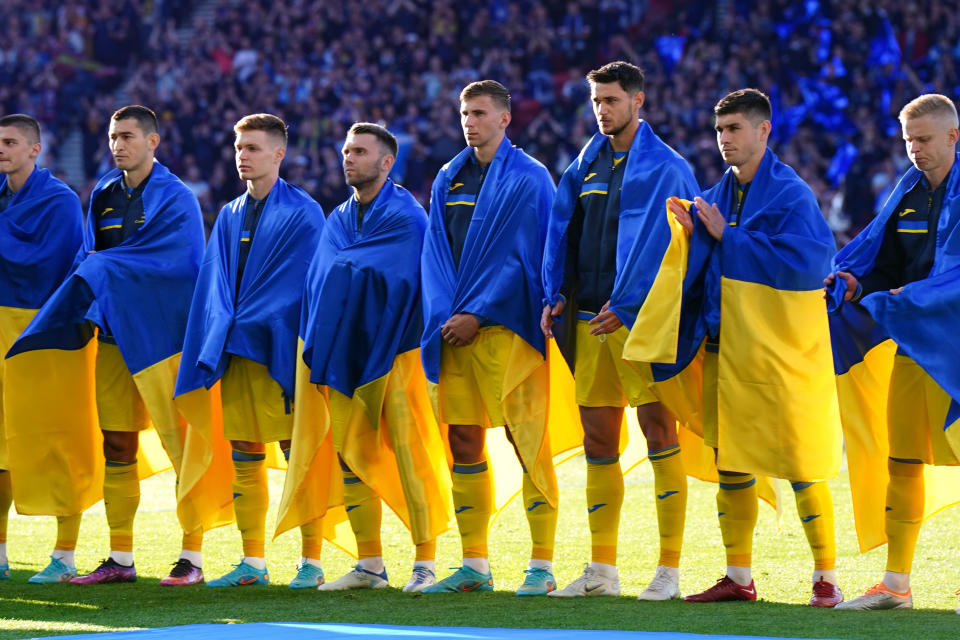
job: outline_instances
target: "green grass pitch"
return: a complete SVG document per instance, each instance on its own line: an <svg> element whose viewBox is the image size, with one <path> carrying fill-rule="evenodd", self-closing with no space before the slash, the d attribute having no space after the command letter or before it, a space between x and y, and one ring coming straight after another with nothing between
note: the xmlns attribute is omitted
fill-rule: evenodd
<svg viewBox="0 0 960 640"><path fill-rule="evenodd" d="M762 505L754 550L754 574L761 602L706 605L638 602L635 597L652 577L658 553L651 467L646 462L626 476L626 495L620 530L619 567L623 597L569 601L515 597L513 591L522 580L530 543L520 501L515 500L492 527L491 560L496 588L495 593L412 597L399 591L412 566L413 547L398 520L387 512L384 524L384 555L393 588L375 592L322 593L287 589L299 554L299 533L289 532L267 547L271 586L226 589L160 588L157 582L167 573L179 550L180 535L175 519L171 471L145 481L135 532L138 583L89 587L26 584L27 578L45 565L55 536L54 518L11 517L8 547L13 579L0 584L0 639L110 631L181 624L286 621L369 623L415 625L610 629L800 637L909 639L960 638L960 616L955 615L955 591L960 585L960 508L953 507L928 521L921 532L913 573L914 610L868 613L813 610L807 607L812 563L788 483L781 483L784 506L782 527L778 532L773 510ZM724 562L715 505L715 486L691 479L680 587L685 594L705 589L722 575ZM563 464L558 471L562 499L554 570L561 586L577 576L590 555L584 501L585 476L582 456ZM840 584L848 598L858 595L881 577L886 553L882 548L861 556L857 551L846 474L831 483L837 516ZM102 504L85 514L76 556L80 572L92 570L107 553L107 531ZM207 534L203 569L209 579L223 574L241 557L239 533L231 526ZM438 574L458 564L459 541L454 529L439 539ZM352 568L352 559L327 544L323 561L327 579L334 579ZM271 471L271 526L281 490L282 474Z"/></svg>

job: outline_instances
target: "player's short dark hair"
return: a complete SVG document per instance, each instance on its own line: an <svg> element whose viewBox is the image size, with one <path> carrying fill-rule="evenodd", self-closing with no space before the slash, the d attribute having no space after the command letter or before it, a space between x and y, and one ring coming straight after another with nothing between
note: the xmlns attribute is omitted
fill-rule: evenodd
<svg viewBox="0 0 960 640"><path fill-rule="evenodd" d="M264 113L258 113L245 116L238 121L234 127L234 131L238 134L244 131L263 131L280 142L284 148L286 148L288 139L287 127L283 120L276 115Z"/></svg>
<svg viewBox="0 0 960 640"><path fill-rule="evenodd" d="M500 83L494 80L488 80L475 81L469 84L461 91L460 98L461 102L474 98L482 96L489 96L493 102L509 113L511 109L511 97L509 91Z"/></svg>
<svg viewBox="0 0 960 640"><path fill-rule="evenodd" d="M0 117L0 127L15 127L24 135L30 145L41 142L41 132L39 122L31 116L24 114L17 113Z"/></svg>
<svg viewBox="0 0 960 640"><path fill-rule="evenodd" d="M755 125L764 120L772 120L772 108L768 97L758 89L747 88L732 92L723 97L714 107L715 116L727 115L741 113Z"/></svg>
<svg viewBox="0 0 960 640"><path fill-rule="evenodd" d="M112 116L112 120L117 121L128 119L134 119L137 123L137 125L146 136L153 133L158 133L159 130L157 117L153 110L141 105L128 105L117 110Z"/></svg>
<svg viewBox="0 0 960 640"><path fill-rule="evenodd" d="M398 153L398 143L396 137L384 127L375 123L363 122L359 122L352 125L348 131L348 134L358 135L359 134L369 134L374 136L386 152L396 157Z"/></svg>
<svg viewBox="0 0 960 640"><path fill-rule="evenodd" d="M644 73L639 67L624 61L614 61L587 73L587 80L594 84L606 84L617 82L624 91L631 95L644 91Z"/></svg>

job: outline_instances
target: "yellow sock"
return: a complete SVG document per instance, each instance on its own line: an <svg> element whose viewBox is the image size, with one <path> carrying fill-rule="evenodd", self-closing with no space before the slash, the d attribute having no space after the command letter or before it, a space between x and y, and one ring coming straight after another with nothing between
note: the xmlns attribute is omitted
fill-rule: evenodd
<svg viewBox="0 0 960 640"><path fill-rule="evenodd" d="M9 511L13 501L11 481L9 472L5 470L0 470L0 544L7 542L7 535Z"/></svg>
<svg viewBox="0 0 960 640"><path fill-rule="evenodd" d="M415 545L415 561L431 561L435 560L436 554L436 539L432 539Z"/></svg>
<svg viewBox="0 0 960 640"><path fill-rule="evenodd" d="M687 496L687 480L678 444L660 451L649 452L649 458L653 469L657 516L660 540L660 555L657 565L678 568L679 564L684 531Z"/></svg>
<svg viewBox="0 0 960 640"><path fill-rule="evenodd" d="M758 514L756 479L752 474L738 473L719 471L719 489L717 495L718 516L722 537L726 551L727 566L750 567L752 562L752 540Z"/></svg>
<svg viewBox="0 0 960 640"><path fill-rule="evenodd" d="M889 458L888 465L890 479L887 489L885 528L888 539L887 571L902 573L910 573L916 545L923 518L925 497L924 478L924 464L917 462L910 462Z"/></svg>
<svg viewBox="0 0 960 640"><path fill-rule="evenodd" d="M182 536L182 542L181 546L182 550L187 551L201 552L203 539L203 531L202 527L197 530L189 533L184 532Z"/></svg>
<svg viewBox="0 0 960 640"><path fill-rule="evenodd" d="M836 547L833 506L831 494L826 482L819 482L801 482L791 483L794 491L798 514L801 520L813 557L815 570L835 570L836 560Z"/></svg>
<svg viewBox="0 0 960 640"><path fill-rule="evenodd" d="M133 532L134 520L140 499L140 487L136 461L129 463L106 461L104 480L104 505L110 533L110 549L114 551L133 552Z"/></svg>
<svg viewBox="0 0 960 640"><path fill-rule="evenodd" d="M301 557L317 560L321 559L322 547L322 518L318 518L300 526L300 530L302 539L302 544Z"/></svg>
<svg viewBox="0 0 960 640"><path fill-rule="evenodd" d="M494 506L494 491L492 475L488 468L488 464L485 460L477 463L453 465L452 480L452 491L454 507L462 544L462 553L464 558L488 558L488 529Z"/></svg>
<svg viewBox="0 0 960 640"><path fill-rule="evenodd" d="M597 459L587 458L587 475L586 497L592 548L591 558L593 562L616 565L620 513L624 495L624 485L619 457Z"/></svg>
<svg viewBox="0 0 960 640"><path fill-rule="evenodd" d="M70 516L57 516L57 538L54 547L55 550L60 550L71 551L75 549L79 535L82 514L78 514Z"/></svg>
<svg viewBox="0 0 960 640"><path fill-rule="evenodd" d="M356 538L359 559L382 556L381 532L382 502L380 498L370 487L366 485L351 471L343 469L343 481L344 503L351 526Z"/></svg>
<svg viewBox="0 0 960 640"><path fill-rule="evenodd" d="M269 501L267 476L264 453L251 453L233 450L233 461L235 476L233 485L235 514L238 528L241 534L244 557L265 558L265 537L266 515Z"/></svg>
<svg viewBox="0 0 960 640"><path fill-rule="evenodd" d="M522 481L522 490L523 502L530 531L532 544L531 559L549 561L553 559L558 512L556 508L552 507L530 478L528 473L524 471Z"/></svg>

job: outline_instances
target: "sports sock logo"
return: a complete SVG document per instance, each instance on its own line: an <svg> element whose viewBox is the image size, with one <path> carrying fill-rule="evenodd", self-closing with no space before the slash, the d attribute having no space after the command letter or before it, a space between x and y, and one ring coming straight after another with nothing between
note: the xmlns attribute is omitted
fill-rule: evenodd
<svg viewBox="0 0 960 640"><path fill-rule="evenodd" d="M541 501L534 501L531 505L531 506L527 508L528 513L529 512L533 510L537 507L542 505L546 505L548 503Z"/></svg>
<svg viewBox="0 0 960 640"><path fill-rule="evenodd" d="M805 523L809 522L816 518L820 517L820 514L812 514L812 515L801 517L801 522Z"/></svg>
<svg viewBox="0 0 960 640"><path fill-rule="evenodd" d="M458 514L466 510L471 509L474 507L468 505L464 505L464 506L459 507L455 510L455 514Z"/></svg>
<svg viewBox="0 0 960 640"><path fill-rule="evenodd" d="M356 504L354 505L347 505L345 510L348 512L360 506L358 505L360 504Z"/></svg>
<svg viewBox="0 0 960 640"><path fill-rule="evenodd" d="M598 503L600 504L595 504L589 507L588 508L588 513L592 513L598 509L604 506L606 506L606 503Z"/></svg>
<svg viewBox="0 0 960 640"><path fill-rule="evenodd" d="M657 498L661 500L662 500L670 496L678 493L678 491L667 491L662 494L657 494Z"/></svg>

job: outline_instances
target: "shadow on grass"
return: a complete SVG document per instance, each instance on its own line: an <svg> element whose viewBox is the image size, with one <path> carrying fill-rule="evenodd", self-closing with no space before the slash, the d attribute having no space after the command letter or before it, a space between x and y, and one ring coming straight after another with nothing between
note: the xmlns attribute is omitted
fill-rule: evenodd
<svg viewBox="0 0 960 640"><path fill-rule="evenodd" d="M895 611L871 613L818 610L800 605L761 601L754 603L689 604L681 601L641 602L632 597L576 599L519 598L510 592L412 596L393 588L375 591L329 592L319 593L314 590L293 591L282 585L216 589L204 587L160 588L156 578L142 578L137 583L83 586L65 584L33 585L25 583L31 572L14 570L11 581L0 583L0 639L204 623L251 622L328 622L440 626L605 629L713 634L850 639L888 638L930 640L937 638L957 638L960 621L952 611Z"/></svg>

